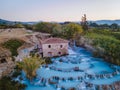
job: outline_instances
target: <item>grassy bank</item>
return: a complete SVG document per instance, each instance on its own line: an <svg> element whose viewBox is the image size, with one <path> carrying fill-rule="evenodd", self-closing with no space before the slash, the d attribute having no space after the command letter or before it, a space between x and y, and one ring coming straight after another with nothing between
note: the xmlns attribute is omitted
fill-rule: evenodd
<svg viewBox="0 0 120 90"><path fill-rule="evenodd" d="M14 56L18 55L17 50L20 46L22 46L24 42L20 40L14 39L10 39L12 40L9 40L3 43L2 44L3 47L9 49L11 51L12 55L13 56Z"/></svg>
<svg viewBox="0 0 120 90"><path fill-rule="evenodd" d="M102 55L103 59L104 57L106 61L107 59L107 61L115 64L120 65L120 41L118 37L118 36L115 35L116 33L108 31L106 31L102 30L104 31L100 31L96 32L98 31L91 32L87 32L85 35L85 37L91 39L92 41L92 46L97 49L100 48L103 50ZM101 55L99 52L98 55L100 54ZM119 34L118 32L117 34ZM108 33L105 33L106 32Z"/></svg>

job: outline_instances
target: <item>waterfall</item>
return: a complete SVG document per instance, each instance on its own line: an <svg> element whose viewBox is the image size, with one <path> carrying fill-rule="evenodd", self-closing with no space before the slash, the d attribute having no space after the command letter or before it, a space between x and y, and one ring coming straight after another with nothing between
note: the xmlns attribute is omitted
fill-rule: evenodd
<svg viewBox="0 0 120 90"><path fill-rule="evenodd" d="M107 78L106 75L103 75L103 78L106 79Z"/></svg>
<svg viewBox="0 0 120 90"><path fill-rule="evenodd" d="M70 46L68 50L69 54L75 54L77 53L73 51L71 47Z"/></svg>
<svg viewBox="0 0 120 90"><path fill-rule="evenodd" d="M96 90L96 88L94 84L93 85L93 90Z"/></svg>
<svg viewBox="0 0 120 90"><path fill-rule="evenodd" d="M35 85L39 85L38 90L40 90L44 87L48 89L45 90L61 90L65 89L66 90L72 87L77 88L77 89L75 90L102 90L106 87L103 86L107 83L109 84L111 81L108 80L108 82L105 80L109 79L113 81L112 82L119 80L120 70L118 69L111 68L107 68L110 66L106 63L102 61L100 60L102 59L92 57L85 49L77 47L76 45L76 41L74 39L72 44L72 47L68 46L69 55L58 57L52 58L53 63L52 64L44 65L39 69L38 68L37 75L38 75L36 80L35 78ZM31 90L35 89L34 88L34 86L28 83L28 87L32 89ZM113 69L114 72L108 73L106 72L110 70L111 70ZM26 78L26 75L22 75L22 77L25 76ZM106 73L101 73L101 72L105 72ZM19 80L19 78L15 79L18 80ZM102 66L106 65L105 66L105 67ZM115 86L111 87L114 88L114 87ZM28 90L27 88L26 90ZM111 78L112 77L114 78ZM76 86L77 84L77 87ZM33 89L32 88L33 86Z"/></svg>
<svg viewBox="0 0 120 90"><path fill-rule="evenodd" d="M76 43L74 39L73 42L73 47L76 47Z"/></svg>
<svg viewBox="0 0 120 90"><path fill-rule="evenodd" d="M49 85L48 79L45 84L46 86L50 86Z"/></svg>
<svg viewBox="0 0 120 90"><path fill-rule="evenodd" d="M41 84L41 80L39 80L39 81L34 84L36 85L40 85Z"/></svg>
<svg viewBox="0 0 120 90"><path fill-rule="evenodd" d="M59 88L58 86L57 90L61 90L60 86Z"/></svg>
<svg viewBox="0 0 120 90"><path fill-rule="evenodd" d="M112 73L111 75L110 73L110 77L113 77Z"/></svg>
<svg viewBox="0 0 120 90"><path fill-rule="evenodd" d="M117 69L116 72L118 74L120 74L120 73Z"/></svg>
<svg viewBox="0 0 120 90"><path fill-rule="evenodd" d="M86 85L84 81L83 81L77 86L78 88L78 90L85 90L86 89Z"/></svg>

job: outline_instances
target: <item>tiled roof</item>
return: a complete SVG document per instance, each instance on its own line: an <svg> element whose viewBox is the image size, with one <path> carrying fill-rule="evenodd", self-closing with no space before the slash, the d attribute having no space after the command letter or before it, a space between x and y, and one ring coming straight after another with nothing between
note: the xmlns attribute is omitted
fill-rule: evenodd
<svg viewBox="0 0 120 90"><path fill-rule="evenodd" d="M43 44L47 44L56 43L68 43L68 40L63 39L59 38L51 38L53 37L47 39L41 40L42 45Z"/></svg>

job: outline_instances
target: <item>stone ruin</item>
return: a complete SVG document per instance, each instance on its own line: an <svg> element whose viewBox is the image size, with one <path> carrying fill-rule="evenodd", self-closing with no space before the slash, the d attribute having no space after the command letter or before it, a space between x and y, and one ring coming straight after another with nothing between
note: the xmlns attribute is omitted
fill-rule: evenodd
<svg viewBox="0 0 120 90"><path fill-rule="evenodd" d="M11 52L8 50L4 48L0 47L0 78L4 77L2 76L7 76L14 70L15 64L13 60L12 59Z"/></svg>

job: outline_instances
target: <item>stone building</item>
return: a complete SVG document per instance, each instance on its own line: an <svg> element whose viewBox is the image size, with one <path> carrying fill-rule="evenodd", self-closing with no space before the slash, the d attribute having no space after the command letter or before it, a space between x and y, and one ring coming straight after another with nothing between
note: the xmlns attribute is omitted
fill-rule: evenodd
<svg viewBox="0 0 120 90"><path fill-rule="evenodd" d="M41 42L41 46L43 57L48 57L59 56L68 54L68 41L60 38L51 38L53 37L43 40L39 41Z"/></svg>

